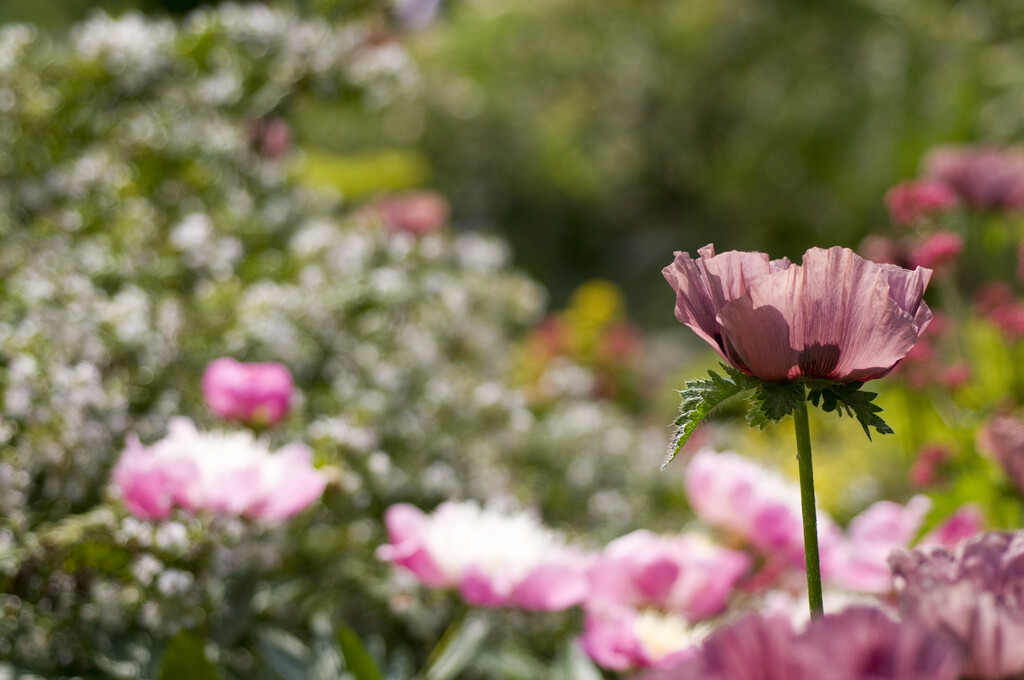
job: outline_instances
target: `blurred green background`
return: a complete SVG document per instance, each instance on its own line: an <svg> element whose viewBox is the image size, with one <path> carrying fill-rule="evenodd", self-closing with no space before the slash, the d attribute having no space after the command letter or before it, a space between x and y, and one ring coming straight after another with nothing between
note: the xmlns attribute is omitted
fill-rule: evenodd
<svg viewBox="0 0 1024 680"><path fill-rule="evenodd" d="M839 0L825 4L794 0L547 0L543 1L459 0L443 4L438 19L426 29L404 33L423 75L416 95L383 110L363 112L301 102L292 110L298 143L311 152L315 173L334 173L353 199L375 182L359 181L362 173L384 174L383 186L430 185L450 198L457 227L501 231L512 243L518 263L550 287L555 305L563 304L571 290L593 276L611 279L626 290L631 315L648 325L671 325L671 293L659 274L676 249L692 251L713 240L719 248L762 249L796 259L809 245L854 245L886 221L881 197L890 185L915 173L921 157L933 145L960 142L1013 142L1019 137L1024 93L1023 15L1010 0ZM59 32L97 6L115 14L129 8L181 14L197 3L190 0L6 0L0 7L0 21L29 20ZM337 16L360 9L359 1L306 0L288 4L299 12Z"/></svg>

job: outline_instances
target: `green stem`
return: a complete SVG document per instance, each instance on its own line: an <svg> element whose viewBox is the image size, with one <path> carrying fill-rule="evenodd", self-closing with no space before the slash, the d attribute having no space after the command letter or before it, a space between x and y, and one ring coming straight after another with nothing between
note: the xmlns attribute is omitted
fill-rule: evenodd
<svg viewBox="0 0 1024 680"><path fill-rule="evenodd" d="M794 419L800 482L806 569L810 610L812 618L823 614L823 604L814 490L812 457L806 400L802 398L793 412Z"/></svg>

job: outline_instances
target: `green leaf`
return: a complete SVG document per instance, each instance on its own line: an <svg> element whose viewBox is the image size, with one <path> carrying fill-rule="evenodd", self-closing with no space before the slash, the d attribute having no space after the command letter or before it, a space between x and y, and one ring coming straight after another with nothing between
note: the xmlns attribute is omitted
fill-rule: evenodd
<svg viewBox="0 0 1024 680"><path fill-rule="evenodd" d="M697 427L710 412L725 401L748 390L756 388L764 383L760 380L747 375L721 363L727 378L709 370L710 380L694 380L686 382L683 390L679 391L681 397L680 412L673 424L677 429L669 446L667 456L661 467L662 470L672 461Z"/></svg>
<svg viewBox="0 0 1024 680"><path fill-rule="evenodd" d="M782 418L793 413L794 409L804 400L804 385L799 382L780 383L760 382L750 399L751 407L747 414L747 420L751 427L756 427L762 430L770 423L778 423Z"/></svg>
<svg viewBox="0 0 1024 680"><path fill-rule="evenodd" d="M357 680L381 680L381 674L362 642L354 630L346 626L337 634L348 672L352 674Z"/></svg>
<svg viewBox="0 0 1024 680"><path fill-rule="evenodd" d="M489 631L489 626L485 620L481 618L468 617L454 624L446 631L441 640L431 654L431 662L424 674L424 680L450 680L458 675L477 655Z"/></svg>
<svg viewBox="0 0 1024 680"><path fill-rule="evenodd" d="M835 411L841 418L844 412L851 417L855 417L861 424L867 437L871 439L870 427L880 434L892 434L894 430L878 415L883 409L874 403L877 393L860 390L864 384L859 382L847 384L835 383L824 381L809 381L811 389L807 398L815 406L827 412Z"/></svg>
<svg viewBox="0 0 1024 680"><path fill-rule="evenodd" d="M162 680L178 680L185 678L192 680L220 680L220 676L215 665L205 657L205 645L202 639L186 631L182 631L169 641L165 650L158 678Z"/></svg>
<svg viewBox="0 0 1024 680"><path fill-rule="evenodd" d="M255 634L258 648L264 660L275 676L285 680L308 680L312 671L312 652L301 640L289 633L279 628L267 625L257 628Z"/></svg>

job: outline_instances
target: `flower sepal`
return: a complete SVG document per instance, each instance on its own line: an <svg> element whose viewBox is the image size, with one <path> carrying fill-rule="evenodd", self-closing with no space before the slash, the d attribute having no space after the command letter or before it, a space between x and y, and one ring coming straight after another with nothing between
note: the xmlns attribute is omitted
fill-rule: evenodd
<svg viewBox="0 0 1024 680"><path fill-rule="evenodd" d="M874 403L877 393L862 390L863 382L843 383L820 379L799 379L787 382L768 381L752 376L725 364L720 364L725 376L709 369L709 379L686 381L679 393L682 399L679 414L673 424L676 428L662 470L672 461L701 422L713 411L727 401L751 390L746 418L749 425L763 430L769 423L777 423L792 413L805 399L826 412L836 412L841 418L844 413L859 422L870 440L872 428L880 434L892 434L894 430L880 417L881 407Z"/></svg>

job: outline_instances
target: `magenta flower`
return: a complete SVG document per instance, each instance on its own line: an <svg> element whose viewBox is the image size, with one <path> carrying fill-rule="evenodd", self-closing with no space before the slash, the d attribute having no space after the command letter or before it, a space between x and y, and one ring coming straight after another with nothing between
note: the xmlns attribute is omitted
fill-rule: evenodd
<svg viewBox="0 0 1024 680"><path fill-rule="evenodd" d="M804 542L799 488L797 484L786 479L779 474L735 453L729 452L718 453L705 447L692 456L685 473L685 488L690 504L700 519L758 549L766 559L799 569L804 567ZM841 532L826 514L818 509L818 531L823 576L830 576L836 567L841 547Z"/></svg>
<svg viewBox="0 0 1024 680"><path fill-rule="evenodd" d="M944 147L932 151L925 160L925 174L929 179L943 183L953 189L960 198L975 208L1012 211L1024 208L1024 155L1019 150L990 147Z"/></svg>
<svg viewBox="0 0 1024 680"><path fill-rule="evenodd" d="M699 643L708 632L705 626L694 627L683 617L674 613L650 609L641 610L610 604L606 604L596 607L588 607L580 644L589 657L603 668L618 671L648 667L668 667L695 653Z"/></svg>
<svg viewBox="0 0 1024 680"><path fill-rule="evenodd" d="M962 253L964 246L963 239L955 233L946 231L939 231L927 237L924 241L913 247L909 255L911 266L921 267L941 271L949 270L956 262Z"/></svg>
<svg viewBox="0 0 1024 680"><path fill-rule="evenodd" d="M958 196L949 186L942 182L925 179L901 183L888 191L885 196L885 202L894 224L901 226L910 226L920 219L944 212L956 205Z"/></svg>
<svg viewBox="0 0 1024 680"><path fill-rule="evenodd" d="M168 437L146 447L132 436L113 472L113 479L130 513L145 519L165 519L176 506L192 513L207 511L220 514L268 520L281 520L300 512L320 497L326 485L326 476L312 466L310 449L301 444L291 444L272 454L265 444L248 432L199 432L187 418L177 418L170 423Z"/></svg>
<svg viewBox="0 0 1024 680"><path fill-rule="evenodd" d="M810 622L804 632L796 634L786 619L775 616L750 615L717 631L706 640L700 649L670 669L654 671L640 676L639 680L822 680L954 680L959 677L961 665L957 649L948 639L917 624L895 622L879 610L868 607L852 607L842 612L825 615Z"/></svg>
<svg viewBox="0 0 1024 680"><path fill-rule="evenodd" d="M877 502L851 520L846 537L844 555L834 579L845 588L856 591L881 594L889 592L892 588L892 577L888 559L894 551L908 548L914 541L932 507L931 499L921 494L912 498L904 505L888 501ZM979 511L971 506L963 506L917 542L919 546L935 545L954 549L960 541L981 531L982 523Z"/></svg>
<svg viewBox="0 0 1024 680"><path fill-rule="evenodd" d="M733 367L767 381L789 381L804 377L846 383L869 380L886 375L907 354L931 319L931 312L921 298L932 273L926 269L909 270L865 260L847 248L811 249L805 253L802 265L793 265L787 260L770 261L766 253L729 251L716 256L712 245L700 249L697 261L681 251L662 273L676 292L676 317L712 346Z"/></svg>
<svg viewBox="0 0 1024 680"><path fill-rule="evenodd" d="M890 559L904 617L948 634L960 643L966 654L964 676L984 680L1015 677L1024 672L1024 537L1024 531L1009 533L990 532L965 540L953 553L939 547L897 553Z"/></svg>
<svg viewBox="0 0 1024 680"><path fill-rule="evenodd" d="M289 409L294 388L291 375L286 367L278 363L242 363L226 356L212 362L207 366L202 377L202 388L206 404L223 419L236 420L258 426L274 425L284 417Z"/></svg>
<svg viewBox="0 0 1024 680"><path fill-rule="evenodd" d="M579 604L587 594L586 559L566 545L561 535L541 525L533 515L504 513L469 502L445 502L429 516L409 504L396 504L387 510L385 517L390 543L379 548L377 556L409 570L421 583L433 587L456 587L469 604L484 606L512 606L527 610L556 611Z"/></svg>
<svg viewBox="0 0 1024 680"><path fill-rule="evenodd" d="M612 603L638 608L655 608L676 613L693 622L705 619L722 611L737 582L751 567L751 559L743 553L714 545L703 537L692 535L662 536L641 530L613 540L593 562L589 571L590 591L588 606Z"/></svg>
<svg viewBox="0 0 1024 680"><path fill-rule="evenodd" d="M988 421L979 429L978 438L978 449L993 459L1001 465L1018 490L1024 492L1024 421L1011 416L997 416Z"/></svg>
<svg viewBox="0 0 1024 680"><path fill-rule="evenodd" d="M441 229L448 221L450 214L449 202L441 195L430 190L389 196L381 199L374 204L373 208L379 215L388 229L397 232L403 232L419 237L425 236Z"/></svg>

